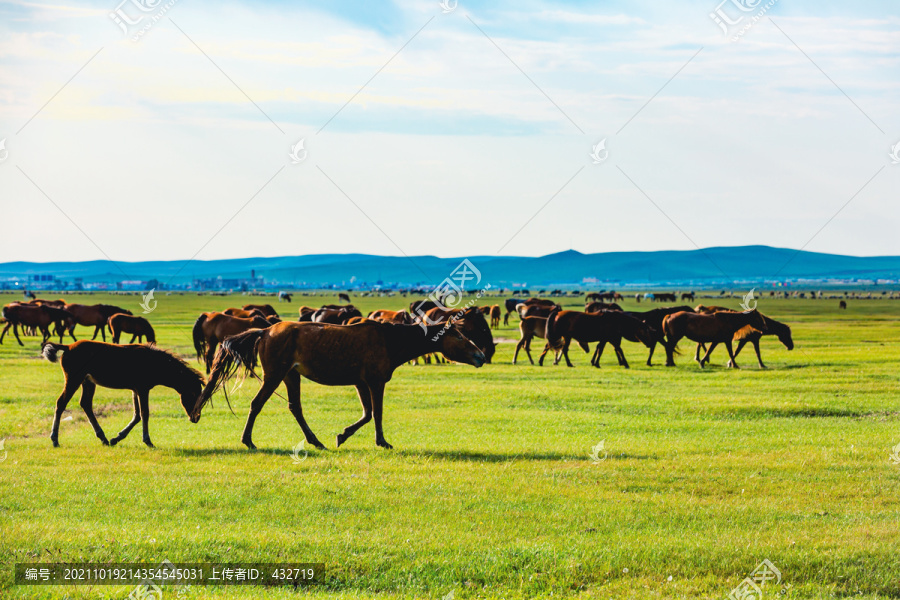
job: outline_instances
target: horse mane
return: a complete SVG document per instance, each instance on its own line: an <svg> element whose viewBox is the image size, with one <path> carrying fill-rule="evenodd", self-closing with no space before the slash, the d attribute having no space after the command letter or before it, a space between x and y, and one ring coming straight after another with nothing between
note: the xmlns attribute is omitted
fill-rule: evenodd
<svg viewBox="0 0 900 600"><path fill-rule="evenodd" d="M185 371L196 379L201 385L205 385L205 378L200 372L191 366L184 360L176 355L171 351L156 346L142 345L136 345L135 347L140 349L139 351L149 352L155 357L161 359L165 362L176 366Z"/></svg>

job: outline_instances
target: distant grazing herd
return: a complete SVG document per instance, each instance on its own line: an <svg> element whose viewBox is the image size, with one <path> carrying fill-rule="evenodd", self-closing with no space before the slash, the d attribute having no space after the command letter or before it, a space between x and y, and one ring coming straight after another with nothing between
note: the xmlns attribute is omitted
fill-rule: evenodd
<svg viewBox="0 0 900 600"><path fill-rule="evenodd" d="M624 311L618 303L622 294L608 292L585 295L585 310L566 310L555 300L535 297L506 299L502 310L500 304L449 309L428 299L412 302L407 310L375 310L364 316L342 292L339 304L299 308L297 321L282 321L271 304L253 304L200 314L193 326L192 339L197 359L204 365L208 380L173 354L156 346L156 335L149 321L120 307L104 304L89 305L37 299L7 304L2 310L4 323L0 344L10 328L21 346L20 334L42 334L42 356L61 364L67 381L57 401L51 440L58 446L59 419L76 390L82 389L81 405L99 440L114 446L141 422L144 442L150 447L148 393L157 384L176 390L192 423L199 421L203 407L241 367L262 382L252 403L241 441L251 450L253 422L265 403L282 383L286 385L288 406L310 444L324 448L304 419L300 401L301 376L325 385L355 386L364 414L336 437L338 447L366 423L374 419L376 444L390 449L382 430L383 390L397 367L409 362L453 361L478 367L491 363L497 345L491 332L516 315L520 332L513 359L515 365L522 349L532 364L531 344L534 338L545 340L538 362L542 367L547 353L554 352L554 365L563 360L572 367L569 351L572 341L589 354L591 343L597 343L590 360L596 368L608 343L613 349L619 366L629 368L621 341L641 343L648 349L646 364L650 367L657 344L666 351L666 366L673 366L678 344L684 338L696 343L694 358L702 369L718 344L726 347L730 367L737 368L736 357L748 342L754 347L760 368L765 368L760 353L760 338L773 335L790 350L794 347L790 327L754 310L738 311L719 306L669 306L640 311ZM107 439L92 410L92 398L97 385L133 391L134 415L131 423L111 440ZM666 302L695 300L695 293L636 295L635 300ZM92 340L76 341L75 326L94 327ZM131 334L129 343L121 346L122 334ZM107 327L113 343L105 343ZM55 335L60 337L58 345L49 340ZM74 343L63 345L66 334ZM256 374L261 362L263 376Z"/></svg>

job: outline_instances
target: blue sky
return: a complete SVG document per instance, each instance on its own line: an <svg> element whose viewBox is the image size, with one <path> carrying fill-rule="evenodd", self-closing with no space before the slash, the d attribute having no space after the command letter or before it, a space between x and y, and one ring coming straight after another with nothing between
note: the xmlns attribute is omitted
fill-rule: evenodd
<svg viewBox="0 0 900 600"><path fill-rule="evenodd" d="M896 200L900 168L888 155L900 139L900 7L893 2L776 2L736 42L728 39L709 16L719 7L740 29L769 3L756 0L714 2L455 2L420 1L331 3L143 1L92 3L20 0L0 3L0 136L9 155L0 164L0 197L6 226L0 241L0 261L219 258L341 252L454 256L503 254L540 255L572 248L584 252L667 249L760 244L860 255L900 254ZM109 15L117 10L134 23L125 35ZM602 139L609 154L597 165L589 154ZM289 151L302 138L305 158L294 165ZM136 42L136 31L153 23Z"/></svg>

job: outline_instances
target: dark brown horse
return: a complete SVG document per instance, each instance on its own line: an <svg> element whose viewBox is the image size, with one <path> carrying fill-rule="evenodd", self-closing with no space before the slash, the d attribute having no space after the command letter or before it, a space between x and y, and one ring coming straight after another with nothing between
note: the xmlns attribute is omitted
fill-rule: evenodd
<svg viewBox="0 0 900 600"><path fill-rule="evenodd" d="M789 351L793 349L794 345L792 338L791 328L787 325L761 314L766 328L761 330L749 325L738 330L733 337L733 341L739 343L734 352L735 359L748 342L753 345L758 360L758 364L761 369L767 368L762 361L759 342L764 335L776 335L779 340ZM713 343L707 352L707 361L717 343ZM699 352L702 344L698 344L695 359L699 361ZM729 361L728 367L733 366L733 362Z"/></svg>
<svg viewBox="0 0 900 600"><path fill-rule="evenodd" d="M614 347L619 364L626 368L630 368L621 347L621 340L640 341L649 347L654 339L653 332L644 322L621 311L604 311L596 313L586 313L554 309L548 318L546 329L546 338L549 347L563 341L562 352L568 366L573 367L568 355L568 347L573 339L584 347L591 342L598 342L598 347L592 361L592 366L599 366L599 359L607 342ZM542 365L547 348L538 361Z"/></svg>
<svg viewBox="0 0 900 600"><path fill-rule="evenodd" d="M311 322L335 324L346 324L348 320L357 316L361 317L362 313L352 305L347 305L339 308L323 307L314 312L311 318Z"/></svg>
<svg viewBox="0 0 900 600"><path fill-rule="evenodd" d="M714 344L722 343L726 345L730 359L730 367L739 368L734 361L732 341L735 334L738 330L748 325L760 330L765 330L765 322L761 314L756 309L748 312L716 312L712 314L705 314L690 312L679 312L666 316L663 320L663 329L666 336L667 366L675 366L673 354L679 341L684 337L696 342ZM709 358L710 351L715 347L712 345L704 358L698 362L702 368Z"/></svg>
<svg viewBox="0 0 900 600"><path fill-rule="evenodd" d="M505 306L504 325L508 325L509 315L515 312L517 314L517 306L526 302L522 299L512 298L510 299L506 299L504 304Z"/></svg>
<svg viewBox="0 0 900 600"><path fill-rule="evenodd" d="M54 420L50 437L54 446L59 447L58 436L61 416L70 400L78 389L82 388L81 405L96 435L104 445L114 445L126 437L133 427L140 421L143 426L143 442L153 448L148 432L149 412L148 401L149 391L156 386L170 387L179 393L184 410L190 416L196 408L198 398L203 388L203 377L183 361L166 351L151 346L135 345L121 346L99 342L82 340L69 345L46 343L42 349L42 356L51 362L56 362L61 354L61 365L65 375L65 387L57 400ZM134 412L132 421L115 437L108 441L93 412L92 401L97 385L114 389L127 389L132 391Z"/></svg>
<svg viewBox="0 0 900 600"><path fill-rule="evenodd" d="M289 408L303 431L306 441L320 449L325 448L306 423L301 408L301 376L323 385L340 386L355 386L363 409L363 417L337 435L336 445L340 446L363 425L374 419L377 446L392 448L383 436L382 413L385 384L391 380L394 370L406 362L429 353L441 352L450 360L479 367L485 362L485 355L455 328L438 325L427 327L424 333L419 325L395 325L366 321L357 325L341 326L318 323L282 323L265 330L252 330L226 340L216 356L213 372L192 413L192 422L199 421L203 406L241 364L253 372L259 359L264 373L261 387L252 402L241 442L253 450L252 430L256 418L269 398L283 381L287 389Z"/></svg>
<svg viewBox="0 0 900 600"><path fill-rule="evenodd" d="M244 311L245 310L251 311L256 310L260 311L266 316L278 316L277 311L269 304L249 304L242 307Z"/></svg>
<svg viewBox="0 0 900 600"><path fill-rule="evenodd" d="M56 325L56 334L60 336L60 344L63 340L64 334L68 330L71 337L75 339L72 333L75 322L74 316L67 311L50 305L36 304L25 304L14 302L3 307L2 316L6 320L6 324L0 336L0 345L8 330L12 327L14 335L19 345L24 345L19 336L18 327L39 329L42 334L42 343L47 341L51 337L50 326Z"/></svg>
<svg viewBox="0 0 900 600"><path fill-rule="evenodd" d="M492 305L490 312L490 326L495 329L500 327L501 310L499 305Z"/></svg>
<svg viewBox="0 0 900 600"><path fill-rule="evenodd" d="M654 334L654 341L650 346L646 366L652 366L652 359L657 343L665 345L662 322L665 316L684 311L691 312L693 309L689 306L685 306L668 307L664 307L642 312L634 311L627 311L627 313L643 321L650 327Z"/></svg>
<svg viewBox="0 0 900 600"><path fill-rule="evenodd" d="M131 315L131 311L112 305L98 304L94 305L72 304L66 304L65 309L73 315L77 324L90 327L95 327L94 333L91 339L96 339L98 333L102 334L102 338L105 342L105 331L109 318L115 314L120 313ZM70 330L70 335L74 331L74 324Z"/></svg>
<svg viewBox="0 0 900 600"><path fill-rule="evenodd" d="M600 301L596 301L586 305L584 312L589 313L598 312L604 310L615 310L620 311L622 310L621 306L615 303L608 303Z"/></svg>
<svg viewBox="0 0 900 600"><path fill-rule="evenodd" d="M244 332L252 328L268 328L271 324L265 318L258 316L247 318L234 317L216 312L202 313L195 323L192 330L192 338L198 361L205 362L207 375L210 371L217 346L229 336Z"/></svg>
<svg viewBox="0 0 900 600"><path fill-rule="evenodd" d="M424 321L426 325L444 323L449 321L455 324L463 335L481 349L485 356L485 362L490 364L496 348L496 344L493 340L489 325L484 316L475 306L465 309L450 309L438 307L434 307L425 314Z"/></svg>
<svg viewBox="0 0 900 600"><path fill-rule="evenodd" d="M339 301L348 303L349 304L351 301L350 297L348 293L339 293L338 296Z"/></svg>
<svg viewBox="0 0 900 600"><path fill-rule="evenodd" d="M221 311L224 314L231 316L243 318L252 318L255 316L259 316L266 319L269 315L258 309L247 310L247 309L231 307Z"/></svg>
<svg viewBox="0 0 900 600"><path fill-rule="evenodd" d="M131 333L132 337L129 343L133 344L137 338L138 343L143 343L143 338L146 337L148 344L156 344L155 332L149 321L143 317L127 315L123 313L119 313L110 317L108 321L108 325L112 336L112 344L119 344L121 333Z"/></svg>

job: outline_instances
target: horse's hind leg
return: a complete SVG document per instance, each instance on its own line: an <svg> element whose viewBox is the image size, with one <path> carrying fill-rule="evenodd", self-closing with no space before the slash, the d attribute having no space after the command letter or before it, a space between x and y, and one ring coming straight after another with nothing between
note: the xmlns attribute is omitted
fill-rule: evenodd
<svg viewBox="0 0 900 600"><path fill-rule="evenodd" d="M739 368L736 362L735 357L732 346L732 341L728 340L725 344L730 358L729 365L731 367L737 369Z"/></svg>
<svg viewBox="0 0 900 600"><path fill-rule="evenodd" d="M387 449L391 449L394 447L386 441L383 434L382 423L382 413L384 389L385 384L381 382L377 382L369 385L369 389L371 396L372 413L376 431L376 445Z"/></svg>
<svg viewBox="0 0 900 600"><path fill-rule="evenodd" d="M337 435L336 444L338 447L342 444L360 428L371 420L373 407L371 391L367 385L361 384L356 387L363 410L363 415L358 421L346 427L343 432Z"/></svg>
<svg viewBox="0 0 900 600"><path fill-rule="evenodd" d="M131 339L129 343L129 344L133 344L134 343L137 338L140 344L141 342L140 336L139 336L136 334L134 334Z"/></svg>
<svg viewBox="0 0 900 600"><path fill-rule="evenodd" d="M0 332L0 344L2 344L3 336L4 338L6 334L12 325L12 323L8 321L2 332Z"/></svg>
<svg viewBox="0 0 900 600"><path fill-rule="evenodd" d="M699 362L701 368L704 368L705 364L709 362L711 355L713 351L717 346L719 342L711 342L709 347L704 356ZM731 349L731 345L729 341L728 346L729 356L732 356Z"/></svg>
<svg viewBox="0 0 900 600"><path fill-rule="evenodd" d="M599 341L597 345L596 349L591 361L592 366L599 368L599 363L606 345L606 341Z"/></svg>
<svg viewBox="0 0 900 600"><path fill-rule="evenodd" d="M141 412L138 394L133 391L133 409L134 409L132 421L111 440L110 441L110 445L114 446L128 435L133 428L141 419Z"/></svg>
<svg viewBox="0 0 900 600"><path fill-rule="evenodd" d="M306 422L302 412L301 397L301 381L300 374L295 369L291 369L283 380L287 390L288 396L288 406L303 431L306 441L313 445L320 450L324 450L325 446L319 441Z"/></svg>
<svg viewBox="0 0 900 600"><path fill-rule="evenodd" d="M54 447L59 447L58 436L61 416L70 400L82 382L74 377L67 376L64 390L57 399L54 419L50 437Z"/></svg>
<svg viewBox="0 0 900 600"><path fill-rule="evenodd" d="M80 406L84 411L98 439L105 445L110 445L94 414L92 406L93 397L96 389L96 384L86 378L82 385L82 396L80 402Z"/></svg>
<svg viewBox="0 0 900 600"><path fill-rule="evenodd" d="M631 368L625 357L624 352L621 345L614 346L617 358L618 358L619 365L627 369Z"/></svg>
<svg viewBox="0 0 900 600"><path fill-rule="evenodd" d="M761 357L759 339L752 341L758 360L759 367L762 369L768 368L763 364ZM739 345L735 352L735 359L739 353L742 346L745 342L742 340Z"/></svg>
<svg viewBox="0 0 900 600"><path fill-rule="evenodd" d="M15 323L13 323L13 331L16 338L20 346L24 346L24 345L21 340L18 333L18 325ZM23 327L23 334L24 332L24 325Z"/></svg>
<svg viewBox="0 0 900 600"><path fill-rule="evenodd" d="M140 406L141 417L143 433L143 441L148 447L153 448L154 446L151 441L149 435L149 390L143 390L138 393L138 397Z"/></svg>

